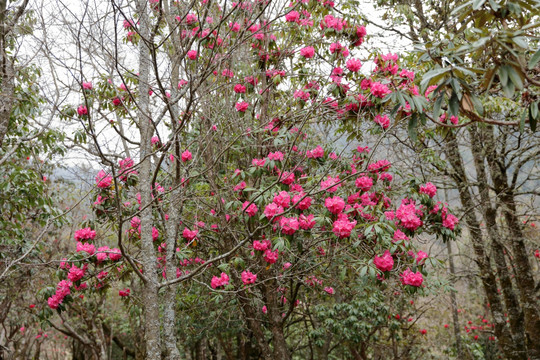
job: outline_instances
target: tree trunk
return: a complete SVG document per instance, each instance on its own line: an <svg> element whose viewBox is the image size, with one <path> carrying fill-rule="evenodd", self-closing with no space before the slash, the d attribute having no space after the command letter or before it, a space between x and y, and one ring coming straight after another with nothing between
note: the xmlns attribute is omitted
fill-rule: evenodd
<svg viewBox="0 0 540 360"><path fill-rule="evenodd" d="M14 84L15 72L13 67L13 63L6 51L8 45L7 32L11 29L8 29L7 4L7 0L0 0L0 148L2 148L3 141L8 131L10 121L10 117L14 101Z"/></svg>
<svg viewBox="0 0 540 360"><path fill-rule="evenodd" d="M150 53L146 41L149 41L150 29L146 0L139 0L138 4L139 22L139 33L141 37L139 44L139 89L138 118L141 140L139 187L139 191L141 195L141 240L142 260L145 279L142 298L145 314L145 332L146 360L161 360L160 336L160 318L158 288L158 281L156 269L157 260L152 239L153 218L152 213L152 189L151 137L153 132L149 106L149 85Z"/></svg>
<svg viewBox="0 0 540 360"><path fill-rule="evenodd" d="M264 296L267 305L268 315L270 322L270 331L272 332L273 356L274 359L281 359L285 360L290 359L287 343L284 334L283 329L282 312L280 311L279 304L280 300L276 291L277 287L275 279L273 279L263 285Z"/></svg>
<svg viewBox="0 0 540 360"><path fill-rule="evenodd" d="M527 350L525 342L524 320L522 311L513 286L504 255L504 248L500 241L501 235L496 220L497 213L496 209L492 207L492 202L489 196L488 181L485 166L485 156L484 149L489 149L492 147L481 140L481 136L473 126L469 130L471 137L472 150L477 176L477 180L481 203L481 207L486 225L487 232L491 240L492 254L494 259L506 306L507 312L509 317L512 336L517 349L523 357L527 357Z"/></svg>
<svg viewBox="0 0 540 360"><path fill-rule="evenodd" d="M446 137L445 146L445 151L453 171L452 175L457 185L461 203L466 210L465 215L465 221L471 237L471 241L480 273L480 277L487 298L490 304L490 309L493 317L495 334L498 338L501 350L507 359L522 359L514 343L509 329L506 325L502 303L497 291L497 285L495 276L491 270L490 259L486 253L484 241L480 228L479 222L474 211L476 205L470 192L470 186L467 178L463 161L459 152L458 144L454 133L450 131Z"/></svg>
<svg viewBox="0 0 540 360"><path fill-rule="evenodd" d="M496 193L500 203L508 228L515 266L516 282L519 290L522 307L525 318L525 329L527 333L527 337L529 349L529 354L532 359L540 359L540 306L538 297L535 294L535 283L524 240L522 229L517 216L517 212L516 203L514 197L514 190L509 186L508 181L505 162L496 151L495 145L494 128L492 126L484 128L483 132L485 139L485 146L487 153L487 160Z"/></svg>
<svg viewBox="0 0 540 360"><path fill-rule="evenodd" d="M451 291L450 294L451 304L453 323L454 333L456 344L457 355L459 359L464 358L461 340L460 329L458 314L458 310L456 296L455 292ZM446 243L447 248L449 263L449 270L452 281L455 277L455 267L453 257L452 249L450 240Z"/></svg>

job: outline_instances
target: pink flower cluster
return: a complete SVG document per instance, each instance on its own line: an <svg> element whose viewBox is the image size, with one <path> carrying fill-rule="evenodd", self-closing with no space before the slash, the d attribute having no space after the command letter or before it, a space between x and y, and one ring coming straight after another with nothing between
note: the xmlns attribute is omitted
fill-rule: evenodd
<svg viewBox="0 0 540 360"><path fill-rule="evenodd" d="M48 298L48 306L52 309L57 309L59 305L63 302L64 298L71 293L70 289L72 285L72 282L65 280L61 280L57 285L55 294Z"/></svg>
<svg viewBox="0 0 540 360"><path fill-rule="evenodd" d="M78 241L85 241L94 240L96 236L96 231L92 230L89 226L88 228L83 228L76 231L74 235L74 239Z"/></svg>
<svg viewBox="0 0 540 360"><path fill-rule="evenodd" d="M421 286L423 282L423 278L422 274L418 271L419 272L413 273L408 267L401 275L401 281L404 285L408 285L416 287L420 287Z"/></svg>
<svg viewBox="0 0 540 360"><path fill-rule="evenodd" d="M222 272L220 276L221 277L213 276L213 277L211 281L211 287L214 289L224 286L228 285L229 283L229 277L226 273Z"/></svg>
<svg viewBox="0 0 540 360"><path fill-rule="evenodd" d="M112 182L113 181L112 176L106 174L104 170L100 170L96 176L95 179L97 187L103 189L108 188L111 186Z"/></svg>
<svg viewBox="0 0 540 360"><path fill-rule="evenodd" d="M89 255L93 255L95 252L95 246L92 244L88 243L84 243L78 242L77 244L76 251L79 252L85 252L89 254Z"/></svg>
<svg viewBox="0 0 540 360"><path fill-rule="evenodd" d="M417 215L417 210L414 202L408 202L405 199L400 206L396 211L396 216L398 220L400 220L402 226L410 230L415 230L423 224L421 219Z"/></svg>
<svg viewBox="0 0 540 360"><path fill-rule="evenodd" d="M377 256L375 256L373 261L375 265L379 270L384 272L391 271L393 267L394 263L394 261L390 251L386 250L382 256L381 257Z"/></svg>
<svg viewBox="0 0 540 360"><path fill-rule="evenodd" d="M430 182L428 182L425 184L420 186L419 188L419 192L427 195L431 198L432 198L436 195L437 189L435 185Z"/></svg>
<svg viewBox="0 0 540 360"><path fill-rule="evenodd" d="M252 273L252 272L246 270L241 273L241 278L244 285L254 284L257 278L257 275Z"/></svg>
<svg viewBox="0 0 540 360"><path fill-rule="evenodd" d="M257 206L253 203L249 204L251 203L249 201L245 201L242 206L242 210L250 217L251 217L255 216L258 210Z"/></svg>
<svg viewBox="0 0 540 360"><path fill-rule="evenodd" d="M349 237L357 222L356 220L350 221L348 217L344 214L342 213L338 215L338 219L333 223L333 230L332 228L333 233L341 239L341 238L345 238Z"/></svg>

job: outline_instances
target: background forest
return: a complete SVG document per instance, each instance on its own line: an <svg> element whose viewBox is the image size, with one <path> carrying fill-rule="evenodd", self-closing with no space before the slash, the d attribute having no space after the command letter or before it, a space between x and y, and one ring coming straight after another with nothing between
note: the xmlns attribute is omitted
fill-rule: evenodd
<svg viewBox="0 0 540 360"><path fill-rule="evenodd" d="M536 126L540 117L540 0L339 0L16 0L0 0L0 359L318 359L540 359L540 134Z"/></svg>

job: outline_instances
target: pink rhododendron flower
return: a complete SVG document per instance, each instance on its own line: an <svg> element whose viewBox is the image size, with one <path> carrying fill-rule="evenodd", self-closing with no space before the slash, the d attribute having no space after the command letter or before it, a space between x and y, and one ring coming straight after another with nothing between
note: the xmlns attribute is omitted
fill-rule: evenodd
<svg viewBox="0 0 540 360"><path fill-rule="evenodd" d="M443 218L442 225L447 228L451 230L454 230L456 225L458 224L459 220L457 217L452 214L446 214Z"/></svg>
<svg viewBox="0 0 540 360"><path fill-rule="evenodd" d="M410 230L415 230L422 225L422 221L416 214L416 208L414 203L406 204L404 201L396 211L396 216L404 227Z"/></svg>
<svg viewBox="0 0 540 360"><path fill-rule="evenodd" d="M390 120L388 116L386 115L378 115L374 117L374 122L378 124L384 129L386 130L390 125Z"/></svg>
<svg viewBox="0 0 540 360"><path fill-rule="evenodd" d="M195 239L198 233L198 231L197 229L191 230L189 230L186 226L183 231L182 236L189 242L190 242L194 239Z"/></svg>
<svg viewBox="0 0 540 360"><path fill-rule="evenodd" d="M246 93L246 87L241 84L236 84L234 87L234 92L237 93Z"/></svg>
<svg viewBox="0 0 540 360"><path fill-rule="evenodd" d="M74 239L78 241L91 240L95 239L96 235L96 231L92 230L89 226L88 228L83 228L76 231L74 235Z"/></svg>
<svg viewBox="0 0 540 360"><path fill-rule="evenodd" d="M263 167L265 163L266 159L252 159L252 165L258 167Z"/></svg>
<svg viewBox="0 0 540 360"><path fill-rule="evenodd" d="M393 236L393 242L402 241L400 240L407 241L410 239L401 231L402 230L396 229Z"/></svg>
<svg viewBox="0 0 540 360"><path fill-rule="evenodd" d="M232 23L233 22L229 23L229 26L232 32L239 32L241 28L241 25L238 23L236 22Z"/></svg>
<svg viewBox="0 0 540 360"><path fill-rule="evenodd" d="M453 125L457 125L459 123L459 119L458 117L453 115L454 116L450 116L449 120ZM447 122L447 115L448 114L444 113L439 117L439 121L446 124Z"/></svg>
<svg viewBox="0 0 540 360"><path fill-rule="evenodd" d="M311 198L307 196L304 199L305 193L301 192L301 193L294 195L292 199L292 203L296 206L294 207L300 210L306 210L310 207L312 203L312 199Z"/></svg>
<svg viewBox="0 0 540 360"><path fill-rule="evenodd" d="M83 82L82 85L83 89L87 90L91 90L92 88L93 87L91 82Z"/></svg>
<svg viewBox="0 0 540 360"><path fill-rule="evenodd" d="M276 262L279 256L279 254L278 250L272 251L269 249L267 249L264 253L264 259L267 263L272 264Z"/></svg>
<svg viewBox="0 0 540 360"><path fill-rule="evenodd" d="M352 231L356 225L358 223L354 220L355 221L349 221L347 217L343 216L344 217L337 219L339 220L334 221L332 230L334 234L340 238L346 238L350 236Z"/></svg>
<svg viewBox="0 0 540 360"><path fill-rule="evenodd" d="M270 152L268 155L268 159L275 161L281 161L284 159L284 155L282 152L278 151L274 152Z"/></svg>
<svg viewBox="0 0 540 360"><path fill-rule="evenodd" d="M368 171L372 172L373 173L378 173L387 171L391 166L391 164L388 160L384 159L385 160L380 160L376 162L369 165L368 166Z"/></svg>
<svg viewBox="0 0 540 360"><path fill-rule="evenodd" d="M300 51L300 55L304 57L305 58L311 58L314 56L315 52L314 48L310 46L309 46L302 48Z"/></svg>
<svg viewBox="0 0 540 360"><path fill-rule="evenodd" d="M383 174L379 174L379 180L387 181L388 182L392 182L393 178L392 174L388 173L381 173Z"/></svg>
<svg viewBox="0 0 540 360"><path fill-rule="evenodd" d="M381 257L377 256L375 256L373 261L376 267L380 270L384 272L393 270L392 269L394 264L394 262L393 258L391 254L387 249Z"/></svg>
<svg viewBox="0 0 540 360"><path fill-rule="evenodd" d="M345 202L341 197L337 196L331 198L330 197L325 199L325 205L326 207L331 213L336 214L340 214L343 210L345 206Z"/></svg>
<svg viewBox="0 0 540 360"><path fill-rule="evenodd" d="M157 228L153 227L152 228L152 240L155 241L159 238L159 232Z"/></svg>
<svg viewBox="0 0 540 360"><path fill-rule="evenodd" d="M287 263L284 263L282 268L284 269L282 270L285 270L289 269L292 265L290 262L286 262Z"/></svg>
<svg viewBox="0 0 540 360"><path fill-rule="evenodd" d="M305 101L309 100L310 96L310 93L302 91L303 90L295 90L294 94L293 92L293 96L295 99L299 99Z"/></svg>
<svg viewBox="0 0 540 360"><path fill-rule="evenodd" d="M248 109L249 105L249 103L242 101L237 103L236 103L235 107L238 112L244 112Z"/></svg>
<svg viewBox="0 0 540 360"><path fill-rule="evenodd" d="M272 243L268 240L264 240L260 241L256 240L253 243L253 249L259 251L265 251L270 248L271 244Z"/></svg>
<svg viewBox="0 0 540 360"><path fill-rule="evenodd" d="M392 92L387 86L379 82L373 82L370 87L370 91L372 95L381 99Z"/></svg>
<svg viewBox="0 0 540 360"><path fill-rule="evenodd" d="M79 252L83 251L84 252L88 253L89 255L93 255L95 252L95 248L93 244L88 243L84 243L78 242L77 244L76 251Z"/></svg>
<svg viewBox="0 0 540 360"><path fill-rule="evenodd" d="M312 229L316 224L315 220L314 219L314 215L312 214L309 215L301 214L298 218L299 225L301 229L306 230Z"/></svg>
<svg viewBox="0 0 540 360"><path fill-rule="evenodd" d="M122 257L122 255L120 249L116 248L112 248L114 249L110 249L109 255L109 259L112 261L117 261L121 259Z"/></svg>
<svg viewBox="0 0 540 360"><path fill-rule="evenodd" d="M246 270L241 273L241 278L244 285L254 284L257 278L257 275L252 273L251 272Z"/></svg>
<svg viewBox="0 0 540 360"><path fill-rule="evenodd" d="M265 207L264 214L267 218L268 219L270 219L277 215L281 214L284 210L283 207L275 203L271 203Z"/></svg>
<svg viewBox="0 0 540 360"><path fill-rule="evenodd" d="M424 263L426 258L428 258L428 257L427 253L423 252L424 251L419 251L416 256L416 261L418 264L422 264Z"/></svg>
<svg viewBox="0 0 540 360"><path fill-rule="evenodd" d="M281 178L280 182L286 185L291 185L295 180L295 175L292 171L290 174L287 170L280 174Z"/></svg>
<svg viewBox="0 0 540 360"><path fill-rule="evenodd" d="M229 284L229 277L226 273L222 272L220 276L221 277L213 276L213 277L211 281L211 286L214 290L215 289L219 287L225 286Z"/></svg>
<svg viewBox="0 0 540 360"><path fill-rule="evenodd" d="M408 285L416 287L420 287L421 286L423 282L423 278L422 274L418 271L419 272L414 273L408 268L400 275L401 277L401 281L404 285Z"/></svg>
<svg viewBox="0 0 540 360"><path fill-rule="evenodd" d="M189 150L185 150L181 155L181 159L184 163L192 159L192 154Z"/></svg>
<svg viewBox="0 0 540 360"><path fill-rule="evenodd" d="M334 293L334 289L331 287L326 287L325 286L324 291L331 295L335 294Z"/></svg>
<svg viewBox="0 0 540 360"><path fill-rule="evenodd" d="M296 11L292 11L285 15L285 20L288 22L297 22L300 18L300 14Z"/></svg>
<svg viewBox="0 0 540 360"><path fill-rule="evenodd" d="M274 196L273 200L273 204L274 203L284 208L288 208L290 205L291 198L289 193L286 191L282 191L280 192Z"/></svg>
<svg viewBox="0 0 540 360"><path fill-rule="evenodd" d="M321 190L325 190L329 193L332 193L338 190L338 188L342 185L340 182L339 175L334 178L330 176L327 176L326 180L321 181L321 185L320 186Z"/></svg>
<svg viewBox="0 0 540 360"><path fill-rule="evenodd" d="M119 296L122 297L128 297L130 294L130 289L128 288L123 288L125 289L119 290Z"/></svg>
<svg viewBox="0 0 540 360"><path fill-rule="evenodd" d="M279 224L281 228L281 232L287 235L293 235L299 228L299 223L297 218L293 217L288 218L286 217L282 217L279 222Z"/></svg>
<svg viewBox="0 0 540 360"><path fill-rule="evenodd" d="M98 263L107 260L108 256L109 248L108 246L102 246L104 247L99 247L96 256Z"/></svg>
<svg viewBox="0 0 540 360"><path fill-rule="evenodd" d="M370 177L366 176L362 176L362 177L357 178L355 182L356 187L360 188L362 191L366 192L370 190L373 185L373 179Z"/></svg>
<svg viewBox="0 0 540 360"><path fill-rule="evenodd" d="M250 205L249 206L250 202L249 201L245 201L242 206L243 211L250 217L252 217L256 214L258 210L257 206L253 203Z"/></svg>
<svg viewBox="0 0 540 360"><path fill-rule="evenodd" d="M427 195L431 198L432 198L436 195L437 189L435 185L430 182L428 182L424 185L421 185L419 188L419 192Z"/></svg>
<svg viewBox="0 0 540 360"><path fill-rule="evenodd" d="M324 157L324 149L319 145L314 149L306 152L306 157L311 158L320 158Z"/></svg>
<svg viewBox="0 0 540 360"><path fill-rule="evenodd" d="M246 184L245 181L243 181L241 182L234 187L233 190L236 192L241 191L246 188Z"/></svg>
<svg viewBox="0 0 540 360"><path fill-rule="evenodd" d="M262 311L265 315L267 312L267 308L265 304L262 308Z"/></svg>
<svg viewBox="0 0 540 360"><path fill-rule="evenodd" d="M98 188L109 188L111 185L113 180L112 176L107 175L104 170L100 170L96 176L95 178L96 184Z"/></svg>
<svg viewBox="0 0 540 360"><path fill-rule="evenodd" d="M197 51L195 50L191 50L187 52L187 57L191 60L195 60L197 57Z"/></svg>
<svg viewBox="0 0 540 360"><path fill-rule="evenodd" d="M77 112L79 116L89 115L88 114L88 110L86 106L82 105L81 105L77 108Z"/></svg>
<svg viewBox="0 0 540 360"><path fill-rule="evenodd" d="M73 265L72 266L69 270L68 277L68 278L70 281L75 282L79 280L84 276L85 272L84 266L83 268L78 268L77 266Z"/></svg>
<svg viewBox="0 0 540 360"><path fill-rule="evenodd" d="M360 69L362 65L360 60L352 58L352 59L347 60L346 65L347 69L352 72L358 72Z"/></svg>

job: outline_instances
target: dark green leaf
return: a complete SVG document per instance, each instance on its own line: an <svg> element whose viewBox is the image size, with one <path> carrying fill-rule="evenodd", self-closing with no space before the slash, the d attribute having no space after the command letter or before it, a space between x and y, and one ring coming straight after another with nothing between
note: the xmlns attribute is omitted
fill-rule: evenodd
<svg viewBox="0 0 540 360"><path fill-rule="evenodd" d="M444 95L442 93L437 99L434 104L433 111L433 116L436 121L439 117L440 112L443 98L444 98Z"/></svg>
<svg viewBox="0 0 540 360"><path fill-rule="evenodd" d="M491 7L494 11L498 11L500 9L500 5L494 0L489 0L490 5Z"/></svg>
<svg viewBox="0 0 540 360"><path fill-rule="evenodd" d="M441 75L451 70L449 69L451 68L437 68L426 73L422 78L422 80L420 85L423 89L429 82L429 80L433 78Z"/></svg>
<svg viewBox="0 0 540 360"><path fill-rule="evenodd" d="M511 66L509 66L508 74L510 79L517 89L519 90L523 89L523 83L521 77L515 68Z"/></svg>
<svg viewBox="0 0 540 360"><path fill-rule="evenodd" d="M529 69L533 69L536 65L540 59L540 49L538 49L535 54L531 57L529 61L528 66Z"/></svg>
<svg viewBox="0 0 540 360"><path fill-rule="evenodd" d="M453 92L449 102L449 111L450 115L453 115L458 116L459 114L459 100L456 93L454 92Z"/></svg>
<svg viewBox="0 0 540 360"><path fill-rule="evenodd" d="M508 80L508 71L509 66L508 65L504 65L499 68L499 74L501 85L503 88L506 87Z"/></svg>
<svg viewBox="0 0 540 360"><path fill-rule="evenodd" d="M417 134L418 118L417 113L413 113L410 119L409 118L408 129L409 136L413 142L416 142L417 140Z"/></svg>
<svg viewBox="0 0 540 360"><path fill-rule="evenodd" d="M483 116L484 115L484 111L482 103L480 99L475 95L471 94L470 97L471 101L479 115Z"/></svg>
<svg viewBox="0 0 540 360"><path fill-rule="evenodd" d="M525 109L522 114L521 116L519 128L520 133L522 133L524 129L526 117L527 117L527 109Z"/></svg>
<svg viewBox="0 0 540 360"><path fill-rule="evenodd" d="M537 123L537 119L532 116L531 106L530 108L529 106L529 122L531 130L534 132L536 131Z"/></svg>
<svg viewBox="0 0 540 360"><path fill-rule="evenodd" d="M481 8L480 7L484 4L486 0L473 0L473 10L477 10Z"/></svg>
<svg viewBox="0 0 540 360"><path fill-rule="evenodd" d="M530 104L530 108L532 117L538 120L539 111L538 106L538 102L535 102Z"/></svg>
<svg viewBox="0 0 540 360"><path fill-rule="evenodd" d="M528 48L528 44L526 38L522 36L517 36L512 39L515 44L524 49L526 49Z"/></svg>

